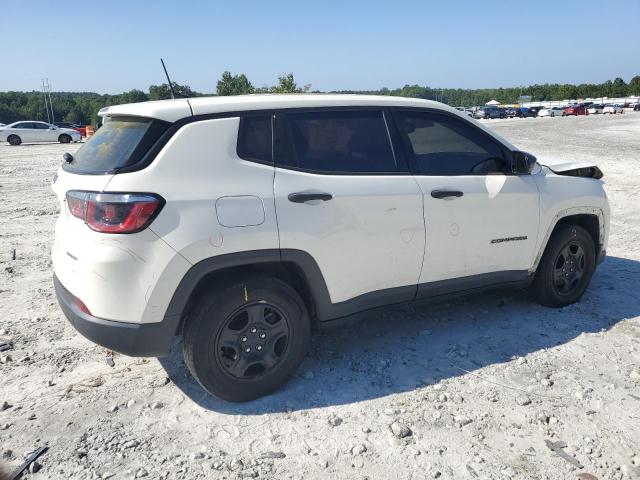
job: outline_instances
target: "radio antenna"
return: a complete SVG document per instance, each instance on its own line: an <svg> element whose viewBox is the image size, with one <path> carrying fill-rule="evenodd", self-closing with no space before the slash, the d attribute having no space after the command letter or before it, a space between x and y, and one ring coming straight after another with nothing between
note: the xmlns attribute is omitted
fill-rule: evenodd
<svg viewBox="0 0 640 480"><path fill-rule="evenodd" d="M167 78L168 84L171 92L172 98L173 99L175 99L175 94L173 86L168 73L164 62L162 58L161 59L162 67L163 67L165 74Z"/></svg>

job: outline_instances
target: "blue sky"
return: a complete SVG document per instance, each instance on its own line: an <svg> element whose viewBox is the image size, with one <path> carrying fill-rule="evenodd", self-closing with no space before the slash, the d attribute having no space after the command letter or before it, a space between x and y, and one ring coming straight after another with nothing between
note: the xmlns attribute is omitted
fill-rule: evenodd
<svg viewBox="0 0 640 480"><path fill-rule="evenodd" d="M394 88L407 84L464 88L514 86L538 83L597 83L620 76L627 81L640 72L640 35L636 24L640 16L640 0L600 1L581 0L495 1L312 1L157 1L109 0L98 2L74 1L64 2L20 0L19 15L0 15L1 60L0 67L0 91L38 89L42 77L48 77L54 90L117 93L134 88L147 90L149 85L164 81L159 58L164 57L174 81L188 84L197 91L212 92L223 70L246 74L255 87L274 84L279 74L293 72L299 84L322 90Z"/></svg>

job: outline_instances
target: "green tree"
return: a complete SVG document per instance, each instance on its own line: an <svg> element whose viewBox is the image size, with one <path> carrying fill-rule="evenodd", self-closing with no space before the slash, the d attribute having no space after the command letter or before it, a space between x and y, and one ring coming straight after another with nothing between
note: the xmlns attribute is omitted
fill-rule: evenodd
<svg viewBox="0 0 640 480"><path fill-rule="evenodd" d="M627 94L627 86L623 79L618 77L613 82L611 89L611 97L625 97Z"/></svg>
<svg viewBox="0 0 640 480"><path fill-rule="evenodd" d="M640 75L635 75L631 80L627 86L627 95L631 96L634 95L640 95Z"/></svg>
<svg viewBox="0 0 640 480"><path fill-rule="evenodd" d="M293 73L289 73L278 77L278 84L271 88L271 92L276 93L304 93L309 91L311 87L311 84L308 84L301 88L298 87L295 81Z"/></svg>
<svg viewBox="0 0 640 480"><path fill-rule="evenodd" d="M255 89L251 83L244 74L232 75L229 71L225 71L222 75L221 79L217 81L216 90L217 95L222 96L238 95L254 93Z"/></svg>
<svg viewBox="0 0 640 480"><path fill-rule="evenodd" d="M149 88L149 100L154 100L171 99L172 97L171 91L167 83L159 85L151 85ZM189 98L199 95L191 89L188 85L181 85L175 82L171 82L177 98Z"/></svg>

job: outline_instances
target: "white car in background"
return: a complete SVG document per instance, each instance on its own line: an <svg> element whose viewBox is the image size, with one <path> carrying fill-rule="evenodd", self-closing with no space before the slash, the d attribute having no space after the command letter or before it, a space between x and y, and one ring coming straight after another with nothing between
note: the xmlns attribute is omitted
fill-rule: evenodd
<svg viewBox="0 0 640 480"><path fill-rule="evenodd" d="M0 142L7 142L12 145L16 146L22 143L47 142L57 142L64 143L77 142L81 141L81 134L76 130L58 127L49 123L37 121L19 121L0 128Z"/></svg>
<svg viewBox="0 0 640 480"><path fill-rule="evenodd" d="M588 114L602 114L603 112L604 106L600 104L594 104L590 106L589 106L587 110Z"/></svg>
<svg viewBox="0 0 640 480"><path fill-rule="evenodd" d="M538 111L538 115L539 117L550 116L548 117L562 116L564 108L564 107L555 106L553 107L547 107L542 109Z"/></svg>
<svg viewBox="0 0 640 480"><path fill-rule="evenodd" d="M624 113L624 110L622 106L617 104L613 105L614 104L609 104L604 106L602 113L605 114L610 113L608 114L613 114L620 113L620 114Z"/></svg>
<svg viewBox="0 0 640 480"><path fill-rule="evenodd" d="M456 107L457 110L467 115L472 118L473 118L473 113L474 113L470 108L462 107Z"/></svg>

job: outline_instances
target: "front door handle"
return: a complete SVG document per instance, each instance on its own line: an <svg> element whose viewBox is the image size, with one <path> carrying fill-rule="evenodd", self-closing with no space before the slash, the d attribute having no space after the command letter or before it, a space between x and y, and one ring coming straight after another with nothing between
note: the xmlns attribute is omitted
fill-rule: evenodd
<svg viewBox="0 0 640 480"><path fill-rule="evenodd" d="M449 190L434 190L430 193L432 197L438 199L445 199L451 197L459 197L463 196L463 192L459 191Z"/></svg>
<svg viewBox="0 0 640 480"><path fill-rule="evenodd" d="M327 201L333 198L332 194L320 192L321 193L316 193L308 192L310 193L302 192L296 192L288 195L288 200L294 203L304 203L309 201L316 200Z"/></svg>

